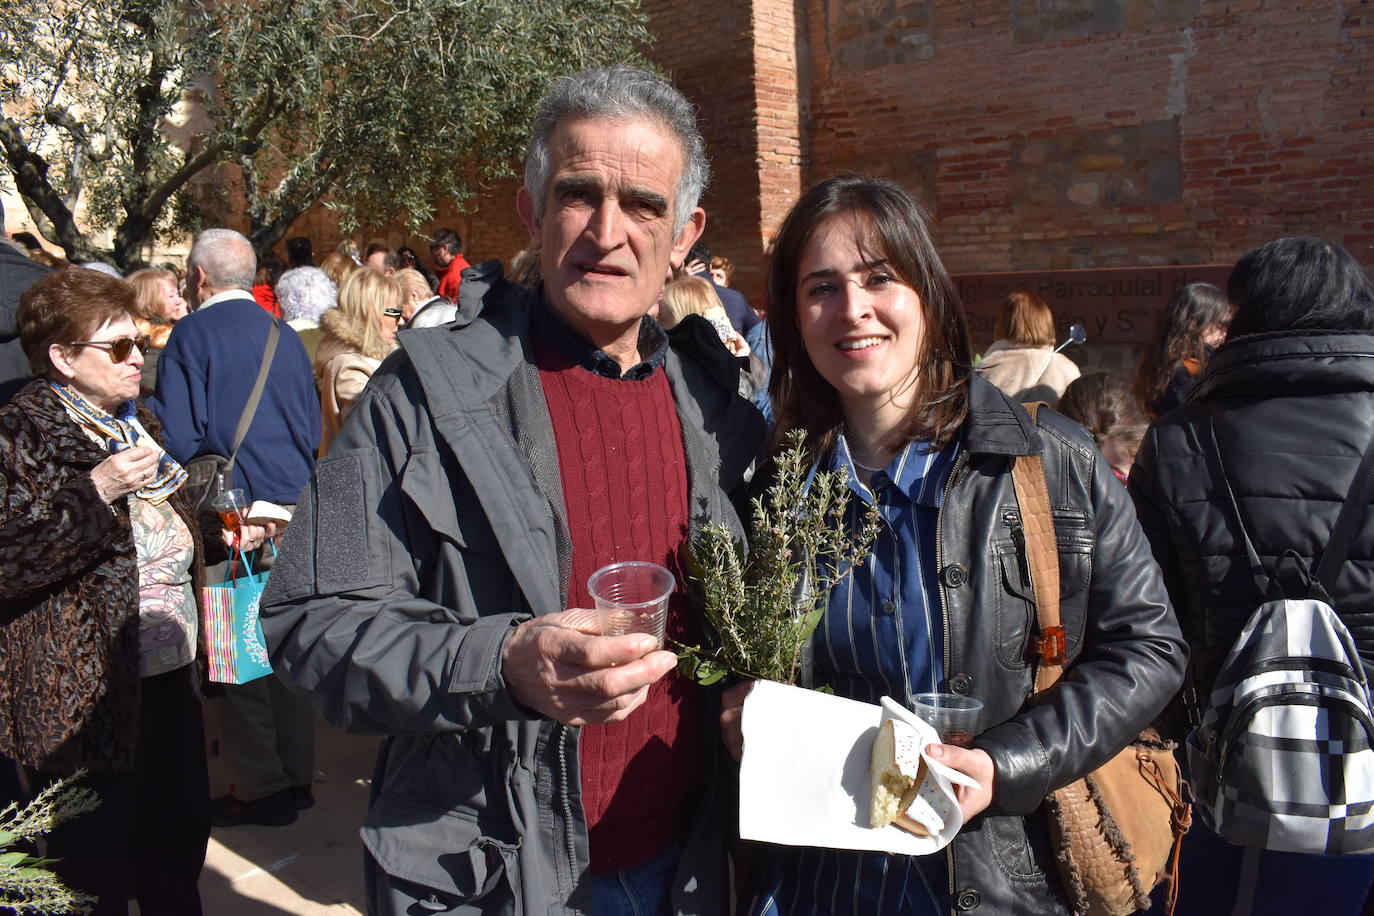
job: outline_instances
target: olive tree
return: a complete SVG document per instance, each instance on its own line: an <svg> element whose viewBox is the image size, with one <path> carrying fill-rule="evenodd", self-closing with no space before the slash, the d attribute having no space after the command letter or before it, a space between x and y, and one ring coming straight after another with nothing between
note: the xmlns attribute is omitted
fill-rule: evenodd
<svg viewBox="0 0 1374 916"><path fill-rule="evenodd" d="M338 211L344 228L402 218L414 227L431 217L435 198L465 198L480 181L509 176L539 95L549 79L587 67L618 62L644 63L638 54L649 38L637 0L5 0L0 5L0 148L13 181L43 235L76 260L104 259L128 269L159 236L196 229L209 214L242 213L259 252L278 242L301 213L321 199ZM111 232L112 248L100 249L92 232Z"/></svg>

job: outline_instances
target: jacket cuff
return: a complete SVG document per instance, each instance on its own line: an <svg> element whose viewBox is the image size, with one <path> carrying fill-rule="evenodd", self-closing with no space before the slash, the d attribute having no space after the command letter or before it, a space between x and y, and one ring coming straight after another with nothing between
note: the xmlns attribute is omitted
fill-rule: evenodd
<svg viewBox="0 0 1374 916"><path fill-rule="evenodd" d="M479 617L477 621L465 627L463 636L449 684L449 693L470 704L484 716L497 720L532 718L532 714L518 706L508 691L501 670L502 649L506 640L517 625L530 619L529 615L511 613Z"/></svg>
<svg viewBox="0 0 1374 916"><path fill-rule="evenodd" d="M993 813L1009 815L1028 815L1038 808L1049 791L1049 768L1048 757L1034 732L1024 725L1011 720L976 736L974 746L987 752L993 759L995 770L994 798L990 807Z"/></svg>

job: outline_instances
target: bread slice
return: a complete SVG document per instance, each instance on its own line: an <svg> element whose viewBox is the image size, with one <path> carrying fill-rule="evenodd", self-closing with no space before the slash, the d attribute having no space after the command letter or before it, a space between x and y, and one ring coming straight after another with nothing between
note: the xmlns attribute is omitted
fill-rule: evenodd
<svg viewBox="0 0 1374 916"><path fill-rule="evenodd" d="M274 523L283 526L291 521L292 515L291 511L277 504L262 500L257 500L251 505L247 514L247 520L248 524L263 525Z"/></svg>
<svg viewBox="0 0 1374 916"><path fill-rule="evenodd" d="M933 790L933 785L922 793L928 770L920 755L918 734L906 723L891 718L881 724L873 749L870 767L870 827L879 828L893 824L918 836L933 836L943 829L943 820L923 795Z"/></svg>

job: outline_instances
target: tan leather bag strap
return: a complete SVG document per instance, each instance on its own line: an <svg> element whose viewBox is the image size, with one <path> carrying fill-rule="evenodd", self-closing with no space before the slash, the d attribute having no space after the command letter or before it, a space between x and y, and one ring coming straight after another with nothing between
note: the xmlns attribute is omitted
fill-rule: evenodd
<svg viewBox="0 0 1374 916"><path fill-rule="evenodd" d="M1036 654L1035 693L1042 692L1054 684L1061 676L1066 658L1065 638L1060 616L1059 556L1042 454L1033 454L1011 458L1012 477L1025 537L1025 548L1035 603L1038 627ZM1042 401L1024 405L1035 422Z"/></svg>

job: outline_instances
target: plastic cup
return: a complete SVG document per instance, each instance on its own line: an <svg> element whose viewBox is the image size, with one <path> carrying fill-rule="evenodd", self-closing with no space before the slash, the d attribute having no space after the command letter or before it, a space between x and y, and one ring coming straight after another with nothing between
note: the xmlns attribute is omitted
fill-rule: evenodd
<svg viewBox="0 0 1374 916"><path fill-rule="evenodd" d="M669 570L655 563L632 561L611 564L596 571L588 580L588 590L594 601L602 636L620 636L635 633L646 633L656 638L659 648L663 646L666 624L668 600L676 585L675 578Z"/></svg>
<svg viewBox="0 0 1374 916"><path fill-rule="evenodd" d="M237 535L246 518L249 507L244 489L234 488L222 492L212 500L211 506L220 516L225 528Z"/></svg>
<svg viewBox="0 0 1374 916"><path fill-rule="evenodd" d="M925 693L914 695L911 700L911 710L921 719L935 729L943 743L967 747L971 745L978 719L983 707L982 702L973 698L953 693Z"/></svg>

